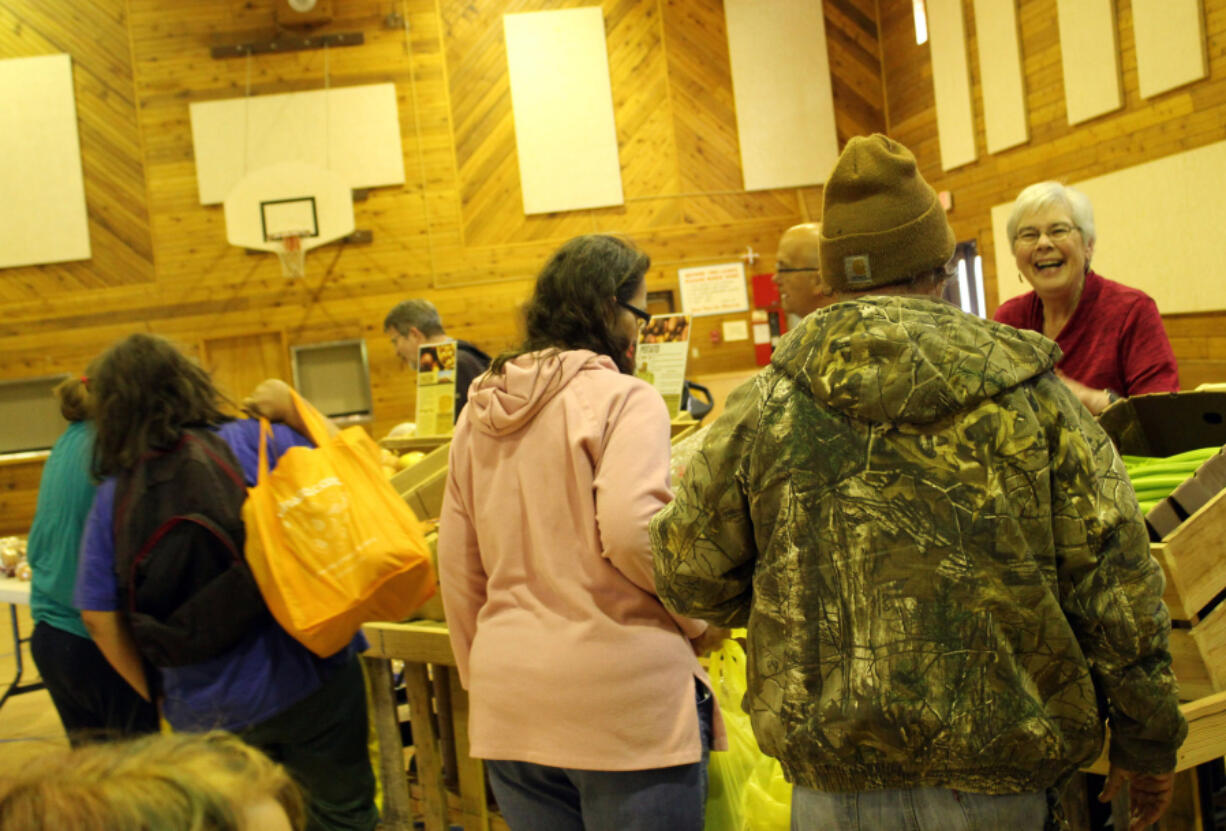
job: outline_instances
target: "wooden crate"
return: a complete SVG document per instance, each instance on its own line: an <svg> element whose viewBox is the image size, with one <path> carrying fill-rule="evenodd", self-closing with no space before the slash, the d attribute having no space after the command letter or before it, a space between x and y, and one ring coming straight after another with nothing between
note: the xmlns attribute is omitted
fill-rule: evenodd
<svg viewBox="0 0 1226 831"><path fill-rule="evenodd" d="M392 438L386 437L379 440L378 444L385 449L399 454L411 451L422 451L428 453L443 445L449 444L452 435L440 435L435 436Z"/></svg>
<svg viewBox="0 0 1226 831"><path fill-rule="evenodd" d="M419 462L395 475L391 480L393 486L421 520L436 519L440 514L443 495L445 489L450 443L449 438L438 444Z"/></svg>
<svg viewBox="0 0 1226 831"><path fill-rule="evenodd" d="M1226 604L1211 605L1226 589L1226 561L1221 555L1226 542L1226 491L1222 491L1186 520L1167 538L1151 546L1152 554L1162 567L1166 580L1164 598L1174 622L1171 638L1171 650L1174 669L1180 685L1180 700L1191 701L1218 691L1226 691Z"/></svg>

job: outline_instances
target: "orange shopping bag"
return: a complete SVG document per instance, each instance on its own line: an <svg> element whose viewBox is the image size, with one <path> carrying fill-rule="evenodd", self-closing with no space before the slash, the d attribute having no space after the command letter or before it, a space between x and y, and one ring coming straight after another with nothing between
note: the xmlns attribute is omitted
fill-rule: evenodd
<svg viewBox="0 0 1226 831"><path fill-rule="evenodd" d="M270 472L266 450L272 427L261 418L258 479L242 509L246 531L246 557L267 605L280 626L316 654L326 658L344 648L366 620L402 620L435 592L435 580L428 548L415 515L388 482L381 469L379 448L362 427L350 427L330 437L323 415L294 392L293 401L316 448L292 447L281 456L275 469Z"/></svg>

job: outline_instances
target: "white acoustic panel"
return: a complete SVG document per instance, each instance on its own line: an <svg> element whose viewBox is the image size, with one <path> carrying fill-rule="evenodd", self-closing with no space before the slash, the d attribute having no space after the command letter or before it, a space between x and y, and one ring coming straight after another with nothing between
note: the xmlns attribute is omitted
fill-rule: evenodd
<svg viewBox="0 0 1226 831"><path fill-rule="evenodd" d="M822 3L811 0L725 0L724 4L744 185L748 191L822 184L839 157Z"/></svg>
<svg viewBox="0 0 1226 831"><path fill-rule="evenodd" d="M88 259L91 253L70 56L61 54L0 60L0 155L4 168L0 180L0 268Z"/></svg>
<svg viewBox="0 0 1226 831"><path fill-rule="evenodd" d="M1133 0L1132 6L1139 86L1142 97L1151 97L1207 76L1206 46L1201 0Z"/></svg>
<svg viewBox="0 0 1226 831"><path fill-rule="evenodd" d="M974 161L977 157L974 138L974 127L963 16L962 0L927 0L929 34L939 142L943 170L949 170Z"/></svg>
<svg viewBox="0 0 1226 831"><path fill-rule="evenodd" d="M200 202L205 205L221 203L237 183L252 171L286 162L301 162L337 171L353 189L402 184L405 180L399 117L395 84L387 83L283 94L254 96L189 104Z"/></svg>
<svg viewBox="0 0 1226 831"><path fill-rule="evenodd" d="M974 0L974 14L981 76L987 151L996 153L1029 141L1022 65L1020 53L1016 0Z"/></svg>
<svg viewBox="0 0 1226 831"><path fill-rule="evenodd" d="M591 6L563 10L508 14L503 16L519 168L525 215L618 205L624 202L602 7Z"/></svg>
<svg viewBox="0 0 1226 831"><path fill-rule="evenodd" d="M1061 47L1063 76L1068 119L1070 124L1077 124L1121 108L1122 101L1116 28L1113 0L1058 0L1057 13Z"/></svg>
<svg viewBox="0 0 1226 831"><path fill-rule="evenodd" d="M1218 265L1222 260L1221 199L1226 190L1226 142L1220 142L1072 184L1092 199L1097 236L1092 262L1094 269L1103 276L1140 289L1152 296L1163 314L1201 312L1226 309L1226 293ZM1030 290L1030 285L1017 282L1017 269L1005 228L1013 204L1009 203L992 208L999 302Z"/></svg>

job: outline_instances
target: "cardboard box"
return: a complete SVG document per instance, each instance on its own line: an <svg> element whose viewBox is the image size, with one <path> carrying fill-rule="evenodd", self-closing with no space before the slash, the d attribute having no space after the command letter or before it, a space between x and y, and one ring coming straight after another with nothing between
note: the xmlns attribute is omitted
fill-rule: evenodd
<svg viewBox="0 0 1226 831"><path fill-rule="evenodd" d="M1142 395L1118 401L1100 414L1098 420L1121 454L1130 455L1164 457L1200 448L1226 445L1226 390ZM1226 488L1226 455L1220 453L1204 463L1166 499L1157 504L1145 517L1153 541L1165 539L1184 521L1201 509L1219 492Z"/></svg>
<svg viewBox="0 0 1226 831"><path fill-rule="evenodd" d="M1115 443L1121 454L1144 456L1168 456L1198 448L1226 445L1226 392L1206 391L1200 392L1166 393L1143 395L1121 400L1110 406L1099 415L1099 423Z"/></svg>

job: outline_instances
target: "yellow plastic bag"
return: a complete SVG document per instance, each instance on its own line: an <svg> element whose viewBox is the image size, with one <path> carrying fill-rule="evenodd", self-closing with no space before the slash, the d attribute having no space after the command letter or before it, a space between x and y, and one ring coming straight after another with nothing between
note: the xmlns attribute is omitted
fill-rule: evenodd
<svg viewBox="0 0 1226 831"><path fill-rule="evenodd" d="M367 620L401 620L436 591L429 552L415 515L386 479L381 469L379 448L361 427L350 427L330 437L323 415L295 393L294 403L316 448L292 447L281 456L275 469L269 472L266 440L272 428L261 418L258 481L249 491L242 513L247 530L246 557L270 611L283 628L317 655L328 657L343 648Z"/></svg>
<svg viewBox="0 0 1226 831"><path fill-rule="evenodd" d="M784 778L778 761L762 753L753 734L748 714L741 707L747 687L745 653L737 641L729 639L710 658L709 675L722 712L729 745L728 751L710 753L709 784L704 831L790 831L791 786Z"/></svg>

